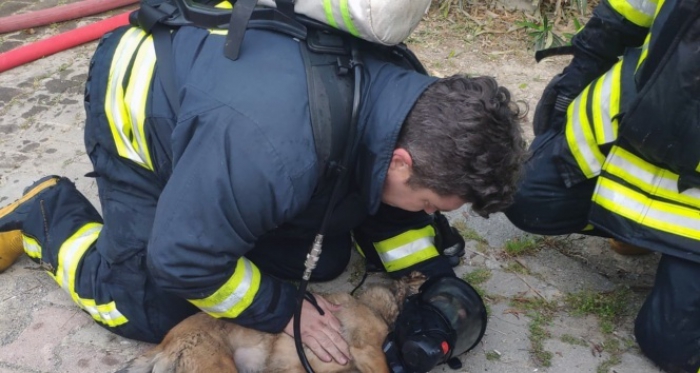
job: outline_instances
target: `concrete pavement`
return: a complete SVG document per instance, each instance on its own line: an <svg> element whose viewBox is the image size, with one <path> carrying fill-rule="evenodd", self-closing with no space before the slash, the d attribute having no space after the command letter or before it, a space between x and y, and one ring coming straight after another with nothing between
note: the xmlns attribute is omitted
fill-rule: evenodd
<svg viewBox="0 0 700 373"><path fill-rule="evenodd" d="M625 258L610 252L604 240L576 236L545 239L526 235L515 228L501 215L486 219L475 217L464 210L449 215L468 239L468 251L463 263L455 270L480 288L488 303L490 314L489 326L482 343L462 358L464 365L460 372L493 372L514 373L537 372L658 372L640 353L633 340L632 323L635 311L652 283L656 256ZM24 187L42 175L57 174L70 177L94 204L98 205L95 183L82 176L92 169L83 149L83 122L82 91L90 57L96 43L90 43L0 74L0 206L19 197ZM112 335L92 322L48 276L26 257L0 276L0 373L113 372L149 346ZM514 93L526 98L532 108L548 76L562 66L536 68L517 61L509 61L509 67L523 73L517 78L528 82L526 86L512 79L508 83L521 86ZM0 52L104 18L100 16L0 36ZM64 3L56 0L30 1L0 0L0 17ZM312 285L315 290L349 290L360 280L359 265L353 263L342 277L329 283ZM498 75L502 63L486 56L475 66ZM419 56L428 59L442 51L443 46L417 45ZM428 64L448 74L449 65ZM449 368L441 366L435 372L449 372ZM380 275L371 275L369 281L379 281ZM612 306L613 314L604 313Z"/></svg>

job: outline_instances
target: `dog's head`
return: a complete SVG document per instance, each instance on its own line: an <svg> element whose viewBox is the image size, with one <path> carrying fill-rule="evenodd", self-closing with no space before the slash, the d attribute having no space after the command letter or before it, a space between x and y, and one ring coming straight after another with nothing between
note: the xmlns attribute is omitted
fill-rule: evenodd
<svg viewBox="0 0 700 373"><path fill-rule="evenodd" d="M401 310L404 300L409 296L418 293L420 286L427 280L426 276L419 272L415 271L410 274L392 282L389 286L384 286L376 285L369 288L358 296L358 300L366 305L373 310L384 319L388 326L392 326Z"/></svg>
<svg viewBox="0 0 700 373"><path fill-rule="evenodd" d="M428 278L420 272L414 271L409 274L393 282L389 287L396 299L396 303L400 306L407 297L418 293L421 286Z"/></svg>

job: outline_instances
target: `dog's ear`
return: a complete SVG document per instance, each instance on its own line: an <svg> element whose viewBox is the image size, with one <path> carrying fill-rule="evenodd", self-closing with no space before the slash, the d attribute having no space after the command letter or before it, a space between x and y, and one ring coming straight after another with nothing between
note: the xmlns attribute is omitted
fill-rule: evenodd
<svg viewBox="0 0 700 373"><path fill-rule="evenodd" d="M406 282L407 292L407 296L413 295L418 293L420 288L427 279L425 275L418 271L413 271L402 279Z"/></svg>
<svg viewBox="0 0 700 373"><path fill-rule="evenodd" d="M421 285L427 280L427 277L420 272L414 271L409 274L405 276L398 280L394 281L390 287L391 292L393 293L396 299L398 304L401 304L405 298L418 293Z"/></svg>

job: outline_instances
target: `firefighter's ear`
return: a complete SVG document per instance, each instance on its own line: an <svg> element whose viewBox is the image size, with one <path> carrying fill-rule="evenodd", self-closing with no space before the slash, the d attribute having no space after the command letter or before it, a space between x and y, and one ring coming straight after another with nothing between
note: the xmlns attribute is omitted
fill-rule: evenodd
<svg viewBox="0 0 700 373"><path fill-rule="evenodd" d="M412 164L412 159L410 155L406 149L402 148L396 148L393 152L391 161L390 165L390 169L394 169L396 171L403 169L411 170Z"/></svg>

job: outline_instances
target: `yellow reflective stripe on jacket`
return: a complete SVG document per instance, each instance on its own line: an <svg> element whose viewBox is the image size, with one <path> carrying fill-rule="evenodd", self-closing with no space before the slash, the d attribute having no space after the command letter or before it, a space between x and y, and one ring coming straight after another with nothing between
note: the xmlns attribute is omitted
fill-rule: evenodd
<svg viewBox="0 0 700 373"><path fill-rule="evenodd" d="M240 315L243 311L249 307L258 291L261 279L261 274L258 268L246 258L242 257L238 259L235 270L229 280L212 295L203 299L190 299L189 301L207 313L214 317L234 318Z"/></svg>
<svg viewBox="0 0 700 373"><path fill-rule="evenodd" d="M598 148L594 133L587 115L587 105L589 92L591 84L569 105L567 112L566 138L570 149L575 159L581 170L588 179L599 175L603 163L605 158Z"/></svg>
<svg viewBox="0 0 700 373"><path fill-rule="evenodd" d="M434 243L435 231L433 226L429 225L423 228L408 231L388 239L374 243L375 248L384 266L388 272L392 272L404 269L421 262L439 255L438 251Z"/></svg>
<svg viewBox="0 0 700 373"><path fill-rule="evenodd" d="M87 250L94 244L98 237L102 228L102 224L96 223L88 223L77 231L61 245L59 252L56 273L52 276L57 283L69 294L76 304L89 313L96 321L111 327L119 326L128 322L127 318L120 313L113 301L106 304L98 304L92 299L85 299L80 297L76 291L76 280L77 270L81 260Z"/></svg>
<svg viewBox="0 0 700 373"><path fill-rule="evenodd" d="M105 100L105 111L116 146L119 155L133 161L146 169L153 170L153 167L144 133L145 109L156 60L152 36L147 36L145 32L137 28L129 28L122 37L115 51L110 68L110 75Z"/></svg>
<svg viewBox="0 0 700 373"><path fill-rule="evenodd" d="M597 144L602 145L613 142L618 137L618 123L617 119L613 120L620 111L621 78L622 62L618 62L604 75L598 79L595 83L593 95L593 99L588 105L592 113L592 120Z"/></svg>
<svg viewBox="0 0 700 373"><path fill-rule="evenodd" d="M614 145L603 169L611 174L616 175L650 195L681 203L700 209L700 189L694 188L679 192L677 185L679 177L677 174L648 162L643 159L624 149Z"/></svg>
<svg viewBox="0 0 700 373"><path fill-rule="evenodd" d="M41 247L37 241L33 238L22 234L23 244L24 250L27 255L31 258L36 259L41 259L42 255Z"/></svg>
<svg viewBox="0 0 700 373"><path fill-rule="evenodd" d="M655 2L647 0L609 0L610 5L625 18L636 25L643 27L649 27L652 23L657 7Z"/></svg>
<svg viewBox="0 0 700 373"><path fill-rule="evenodd" d="M623 59L617 63L603 75L592 82L569 106L567 112L566 139L573 156L582 171L587 178L592 178L600 174L600 171L605 160L605 155L600 151L600 146L611 143L618 138L618 121L617 116L620 112L621 106L622 83Z"/></svg>
<svg viewBox="0 0 700 373"><path fill-rule="evenodd" d="M604 208L644 226L654 229L700 241L700 215L696 209L678 205L669 202L653 199L641 193L601 176L598 181L593 197L593 202Z"/></svg>

